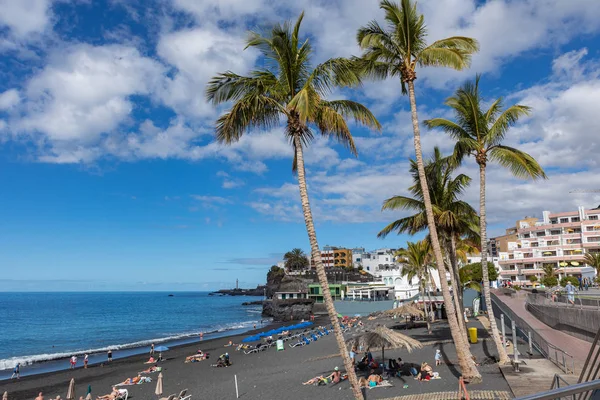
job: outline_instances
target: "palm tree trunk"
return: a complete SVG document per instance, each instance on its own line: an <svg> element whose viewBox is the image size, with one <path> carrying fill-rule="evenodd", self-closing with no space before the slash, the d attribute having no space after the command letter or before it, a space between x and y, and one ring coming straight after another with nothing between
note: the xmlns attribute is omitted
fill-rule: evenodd
<svg viewBox="0 0 600 400"><path fill-rule="evenodd" d="M485 164L481 163L479 164L480 172L480 226L481 248L481 263L484 297L486 306L492 335L494 341L498 352L501 364L505 364L510 362L509 358L502 343L493 311L490 293L490 288L487 259L487 253L486 210L485 204L486 200L485 195Z"/></svg>
<svg viewBox="0 0 600 400"><path fill-rule="evenodd" d="M433 282L434 282L430 272L428 271L429 288L428 293L427 292L429 302L430 310L430 317L433 323L435 320L435 313L433 310L433 305L431 297L431 292L433 288L432 283Z"/></svg>
<svg viewBox="0 0 600 400"><path fill-rule="evenodd" d="M419 177L431 240L437 266L440 277L440 281L450 329L452 337L456 347L458 362L461 369L464 380L468 382L479 383L482 379L473 361L469 347L460 331L457 319L455 308L452 301L448 284L446 278L446 273L443 256L441 250L434 218L424 167L421 147L419 126L414 88L414 81L410 80L408 83L411 112L414 135L414 145Z"/></svg>
<svg viewBox="0 0 600 400"><path fill-rule="evenodd" d="M420 286L421 292L421 297L423 301L424 311L427 327L428 333L430 334L432 333L429 315L427 301L426 303L425 296L425 286L424 282L423 277L420 277L421 287Z"/></svg>
<svg viewBox="0 0 600 400"><path fill-rule="evenodd" d="M315 262L318 280L322 290L324 303L334 331L334 335L338 345L343 362L345 368L356 400L363 400L363 396L359 386L358 379L348 352L329 288L328 281L322 261L311 211L307 189L303 156L302 144L299 135L295 135L294 140L296 156L298 181L301 201L307 231L310 243L312 256Z"/></svg>
<svg viewBox="0 0 600 400"><path fill-rule="evenodd" d="M448 244L448 251L447 251L449 258L452 277L452 286L454 293L454 298L458 321L466 343L469 344L466 324L464 318L464 309L462 291L462 285L460 281L460 277L458 271L458 266L456 258L456 247L454 234L452 232L450 240Z"/></svg>

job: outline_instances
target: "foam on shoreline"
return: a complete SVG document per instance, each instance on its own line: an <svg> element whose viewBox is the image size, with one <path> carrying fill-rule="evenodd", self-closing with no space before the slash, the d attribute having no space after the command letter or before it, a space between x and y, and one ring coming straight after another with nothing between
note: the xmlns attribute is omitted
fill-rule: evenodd
<svg viewBox="0 0 600 400"><path fill-rule="evenodd" d="M18 362L22 367L45 362L67 359L74 355L79 356L82 362L83 354L87 354L91 357L100 354L104 354L109 350L114 351L140 349L140 348L149 347L152 343L157 344L166 344L172 342L199 337L199 332L186 332L188 333L175 334L164 337L144 340L123 344L110 345L103 347L92 349L80 349L76 350L52 353L47 353L34 355L18 356L0 360L0 371L13 369ZM207 339L212 335L237 330L249 330L255 325L259 324L259 320L231 324L220 327L215 327L208 331L202 332ZM263 319L263 323L271 321Z"/></svg>

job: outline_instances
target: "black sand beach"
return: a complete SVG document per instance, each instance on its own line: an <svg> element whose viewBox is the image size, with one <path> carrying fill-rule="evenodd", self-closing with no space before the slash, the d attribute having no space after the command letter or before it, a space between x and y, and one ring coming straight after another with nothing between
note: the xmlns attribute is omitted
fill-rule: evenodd
<svg viewBox="0 0 600 400"><path fill-rule="evenodd" d="M305 347L290 348L287 341L284 351L276 351L275 347L261 353L246 355L230 347L223 347L230 340L237 344L249 334L220 338L174 348L163 354L166 360L160 364L163 368L163 398L187 388L193 399L236 399L233 375L237 376L240 399L352 399L348 381L335 386L305 386L301 383L319 375L330 373L335 366L342 366L333 335L326 336ZM94 366L27 377L18 380L0 382L0 392L8 391L10 400L33 400L41 390L47 400L59 395L65 399L70 379L75 378L76 397L85 396L88 386L92 386L93 397L111 392L112 385L134 376L146 368L147 355L139 355L115 361L102 367ZM391 379L394 387L368 390L368 399L380 399L417 393L455 391L457 387L458 371L451 365L444 365L433 369L439 372L442 379L428 382L419 382L409 377ZM386 357L403 357L403 361L418 364L425 360L434 366L435 348L441 348L446 362L456 361L456 354L449 338L448 330L443 321L435 324L434 334L430 336L422 328L402 331L423 342L445 342L428 345L409 354L404 350L386 350ZM510 391L496 364L479 367L485 382L471 387L474 390L495 390ZM149 374L154 382L140 385L126 386L131 399L158 399L154 393L158 374ZM478 322L472 321L468 326L477 326L483 339L471 348L478 361L492 355L493 344L485 339L484 330ZM195 353L199 349L211 354L210 359L196 363L184 363L185 357ZM210 367L223 352L229 352L233 366L226 368ZM378 359L381 353L379 348L372 353ZM354 332L345 335L350 337ZM272 329L272 325L264 329Z"/></svg>

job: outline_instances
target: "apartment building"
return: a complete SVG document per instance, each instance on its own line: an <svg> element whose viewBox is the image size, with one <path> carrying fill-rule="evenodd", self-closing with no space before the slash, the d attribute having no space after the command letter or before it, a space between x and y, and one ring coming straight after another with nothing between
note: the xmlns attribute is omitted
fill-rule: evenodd
<svg viewBox="0 0 600 400"><path fill-rule="evenodd" d="M348 268L353 266L352 250L344 248L332 246L324 246L321 252L321 256L322 262L325 268L330 268L337 267ZM312 268L315 268L314 260L311 264Z"/></svg>
<svg viewBox="0 0 600 400"><path fill-rule="evenodd" d="M517 284L528 284L531 275L536 276L540 280L544 275L544 266L551 265L559 279L565 276L577 276L593 278L596 274L595 270L584 263L583 258L586 253L600 253L600 208L592 209L579 208L575 211L555 213L544 211L542 221L530 221L522 220L517 222L517 239L513 242L508 242L506 252L499 252L500 280L509 280Z"/></svg>
<svg viewBox="0 0 600 400"><path fill-rule="evenodd" d="M493 257L499 257L499 252L508 252L508 242L516 242L517 238L517 227L523 222L529 224L535 224L539 220L534 217L525 217L524 219L517 221L515 226L510 228L506 229L504 235L491 238L488 239L488 254Z"/></svg>

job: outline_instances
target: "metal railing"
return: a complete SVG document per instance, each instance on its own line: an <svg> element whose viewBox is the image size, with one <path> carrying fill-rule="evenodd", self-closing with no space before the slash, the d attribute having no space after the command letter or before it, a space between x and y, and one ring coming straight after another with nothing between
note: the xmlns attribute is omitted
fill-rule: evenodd
<svg viewBox="0 0 600 400"><path fill-rule="evenodd" d="M555 364L566 373L573 374L575 369L573 356L569 354L565 351L547 341L535 330L527 323L497 298L495 294L491 293L491 298L495 316L499 317L503 314L515 323L518 335L523 341L531 342L532 346L543 356ZM513 344L517 347L517 342Z"/></svg>
<svg viewBox="0 0 600 400"><path fill-rule="evenodd" d="M600 390L600 379L587 382L579 383L562 387L555 388L547 391L516 398L515 400L550 400L566 398L579 399L583 400L591 397L591 399L596 399L595 391Z"/></svg>

